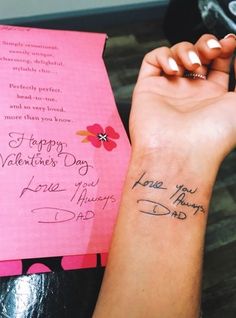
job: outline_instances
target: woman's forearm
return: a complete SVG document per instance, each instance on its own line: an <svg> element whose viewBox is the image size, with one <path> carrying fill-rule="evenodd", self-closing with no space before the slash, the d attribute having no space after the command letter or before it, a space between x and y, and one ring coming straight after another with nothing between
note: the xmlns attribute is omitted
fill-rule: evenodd
<svg viewBox="0 0 236 318"><path fill-rule="evenodd" d="M179 43L170 48L164 47L156 49L145 55L134 92L130 120L130 132L133 153L127 176L104 279L93 318L198 318L200 307L202 261L209 203L216 174L220 163L228 152L235 147L236 110L235 106L236 88L234 92L227 92L231 58L236 47L235 36L230 35L220 40L209 34L205 34L194 44L186 42ZM185 78L186 70L189 77Z"/></svg>
<svg viewBox="0 0 236 318"><path fill-rule="evenodd" d="M198 317L200 306L201 278L203 249L209 202L217 169L213 167L207 167L196 158L163 151L143 157L134 156L131 161L127 177L109 258L108 266L94 317L127 317L131 318L136 317L185 318Z"/></svg>

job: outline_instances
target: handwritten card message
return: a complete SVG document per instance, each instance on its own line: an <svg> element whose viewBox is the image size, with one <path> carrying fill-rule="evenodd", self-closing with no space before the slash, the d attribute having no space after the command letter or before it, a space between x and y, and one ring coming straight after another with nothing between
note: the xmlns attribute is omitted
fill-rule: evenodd
<svg viewBox="0 0 236 318"><path fill-rule="evenodd" d="M102 56L106 35L67 31L59 31L0 26L0 79L1 83L0 94L0 191L1 195L0 208L0 225L1 231L0 260L7 260L64 255L75 255L107 252L117 212L130 150L128 140L117 112Z"/></svg>

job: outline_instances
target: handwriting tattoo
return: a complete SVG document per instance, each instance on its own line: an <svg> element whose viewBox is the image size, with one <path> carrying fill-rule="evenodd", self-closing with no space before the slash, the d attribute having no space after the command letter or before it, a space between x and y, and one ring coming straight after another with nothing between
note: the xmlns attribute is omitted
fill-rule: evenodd
<svg viewBox="0 0 236 318"><path fill-rule="evenodd" d="M176 185L177 190L176 191L173 195L171 195L170 199L174 199L174 201L172 203L177 206L180 205L189 207L195 210L194 213L194 215L198 213L199 212L205 213L203 206L194 202L190 202L187 197L187 195L188 193L190 197L191 196L197 192L197 187L195 190L189 189L182 184L183 185Z"/></svg>
<svg viewBox="0 0 236 318"><path fill-rule="evenodd" d="M167 188L163 186L163 182L162 181L150 180L143 180L146 173L147 172L144 172L139 179L140 180L137 180L134 184L132 188L133 189L138 185L142 186L143 187L147 187L157 189L161 189L166 190Z"/></svg>
<svg viewBox="0 0 236 318"><path fill-rule="evenodd" d="M158 202L150 200L142 199L140 199L136 201L139 205L139 212L146 214L157 216L166 216L168 215L172 217L176 218L180 220L185 220L187 217L186 213L185 213L182 211L171 211L169 208L162 204Z"/></svg>
<svg viewBox="0 0 236 318"><path fill-rule="evenodd" d="M176 219L180 220L184 220L191 215L195 215L199 213L205 213L205 210L202 204L197 203L194 197L198 190L197 186L196 188L191 188L183 184L176 184L174 193L171 193L168 199L166 200L170 202L164 205L161 201L154 199L146 198L138 199L137 201L139 212L149 215L158 216L169 216ZM132 189L138 186L161 190L168 190L163 181L158 180L148 179L145 177L146 173L145 171L138 180L133 183ZM177 208L173 208L174 205ZM171 209L169 206L170 203ZM184 211L181 209L185 209Z"/></svg>

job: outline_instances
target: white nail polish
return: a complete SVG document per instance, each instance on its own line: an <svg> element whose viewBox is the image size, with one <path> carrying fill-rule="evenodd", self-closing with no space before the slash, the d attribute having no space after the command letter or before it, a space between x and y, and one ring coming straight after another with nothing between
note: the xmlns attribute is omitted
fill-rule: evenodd
<svg viewBox="0 0 236 318"><path fill-rule="evenodd" d="M221 46L219 42L217 40L213 39L209 39L207 42L207 46L211 49L217 48L221 48Z"/></svg>
<svg viewBox="0 0 236 318"><path fill-rule="evenodd" d="M232 33L227 34L224 38L224 39L233 38L236 40L236 35Z"/></svg>
<svg viewBox="0 0 236 318"><path fill-rule="evenodd" d="M168 60L169 65L172 70L175 71L179 71L178 65L177 64L175 60L171 57L169 57Z"/></svg>
<svg viewBox="0 0 236 318"><path fill-rule="evenodd" d="M188 54L190 60L192 64L197 64L201 65L201 62L197 54L193 51L189 51Z"/></svg>

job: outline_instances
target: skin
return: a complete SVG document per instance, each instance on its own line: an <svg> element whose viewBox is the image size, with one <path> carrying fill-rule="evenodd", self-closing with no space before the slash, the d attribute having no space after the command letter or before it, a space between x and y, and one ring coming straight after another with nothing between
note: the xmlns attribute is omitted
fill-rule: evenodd
<svg viewBox="0 0 236 318"><path fill-rule="evenodd" d="M111 317L186 318L199 317L200 311L203 250L209 204L216 175L222 160L236 145L236 90L228 92L229 67L236 44L236 37L232 36L218 41L213 35L205 34L194 44L183 42L169 48L159 48L145 55L134 92L130 120L130 131L132 146L132 154L125 184L118 217L112 241L108 263L96 308L93 317L98 318ZM183 74L186 69L207 76L207 80L184 78ZM178 204L176 192L181 185L185 190L185 198L189 205ZM195 51L202 64L190 62L188 51ZM172 212L167 215L155 215L161 206L165 206ZM168 62L170 56L178 63L178 71L172 70ZM221 47L209 48L207 44L209 39L216 39ZM187 218L180 221L172 211L182 212ZM151 187L150 180L161 183L162 187ZM190 204L194 204L202 207L200 212ZM234 65L236 71L236 61Z"/></svg>

